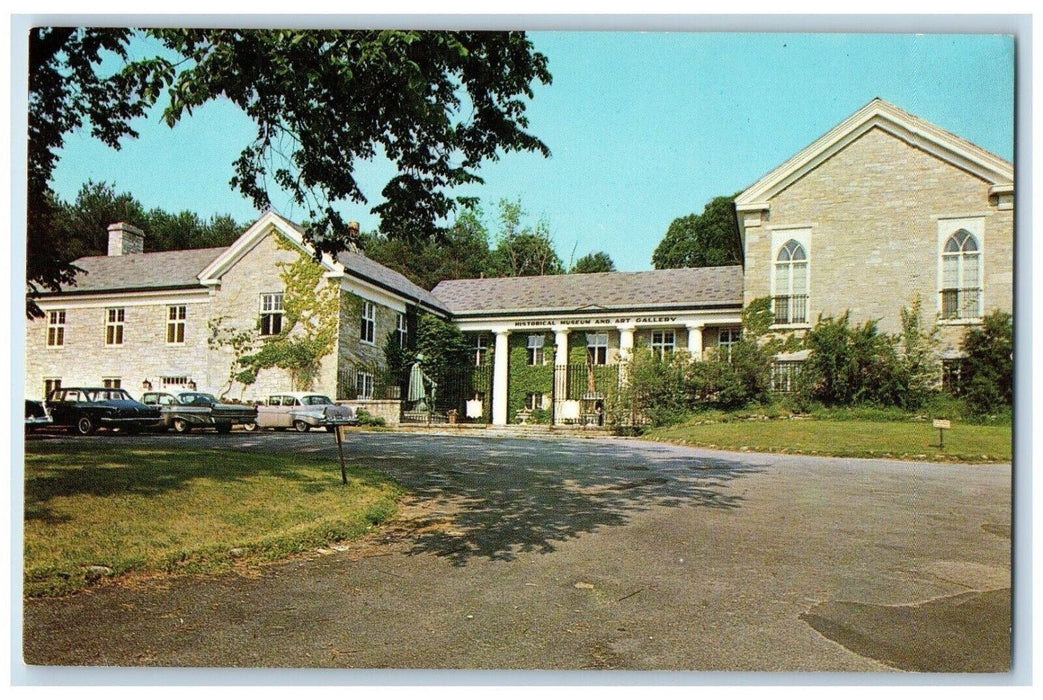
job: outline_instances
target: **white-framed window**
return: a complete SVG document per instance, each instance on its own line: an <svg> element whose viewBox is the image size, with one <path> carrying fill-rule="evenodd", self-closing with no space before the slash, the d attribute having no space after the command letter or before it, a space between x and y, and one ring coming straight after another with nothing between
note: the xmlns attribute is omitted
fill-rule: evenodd
<svg viewBox="0 0 1043 700"><path fill-rule="evenodd" d="M590 363L596 365L607 365L607 359L608 337L607 333L586 333L587 349L587 358Z"/></svg>
<svg viewBox="0 0 1043 700"><path fill-rule="evenodd" d="M185 332L187 312L187 307L184 305L168 306L167 334L166 335L168 344L183 344L185 341Z"/></svg>
<svg viewBox="0 0 1043 700"><path fill-rule="evenodd" d="M44 378L44 392L43 397L45 401L50 398L51 393L60 389L61 389L62 383L61 378Z"/></svg>
<svg viewBox="0 0 1043 700"><path fill-rule="evenodd" d="M106 388L121 388L121 378L117 377L107 377L103 379L103 386Z"/></svg>
<svg viewBox="0 0 1043 700"><path fill-rule="evenodd" d="M359 399L372 399L373 395L374 381L374 377L372 373L359 370L356 374L356 397Z"/></svg>
<svg viewBox="0 0 1043 700"><path fill-rule="evenodd" d="M259 309L260 317L259 322L260 336L271 336L281 334L284 311L283 306L284 293L264 293L260 295Z"/></svg>
<svg viewBox="0 0 1043 700"><path fill-rule="evenodd" d="M125 308L111 308L106 310L105 344L109 346L119 346L123 344L124 338Z"/></svg>
<svg viewBox="0 0 1043 700"><path fill-rule="evenodd" d="M478 334L473 337L474 362L476 367L486 365L488 360L489 337L484 334Z"/></svg>
<svg viewBox="0 0 1043 700"><path fill-rule="evenodd" d="M671 330L655 330L651 332L651 349L661 360L667 352L673 352L676 348L676 338L675 331Z"/></svg>
<svg viewBox="0 0 1043 700"><path fill-rule="evenodd" d="M66 310L53 310L48 312L47 317L47 346L52 347L60 347L64 346L66 315Z"/></svg>
<svg viewBox="0 0 1043 700"><path fill-rule="evenodd" d="M376 315L376 306L372 302L364 301L362 304L361 315L360 340L365 343L374 344L376 335L375 325Z"/></svg>
<svg viewBox="0 0 1043 700"><path fill-rule="evenodd" d="M983 294L982 275L982 245L978 237L967 228L962 227L946 237L941 247L940 260L941 275L940 296L940 315L943 320L956 320L979 319L982 315L982 298Z"/></svg>
<svg viewBox="0 0 1043 700"><path fill-rule="evenodd" d="M773 298L774 320L776 324L807 324L809 257L805 245L794 238L790 238L780 247L775 255L773 273Z"/></svg>
<svg viewBox="0 0 1043 700"><path fill-rule="evenodd" d="M403 314L397 314L397 321L396 330L400 349L401 348L405 348L407 341L407 325L406 316Z"/></svg>
<svg viewBox="0 0 1043 700"><path fill-rule="evenodd" d="M528 365L544 365L544 347L545 339L544 335L529 335L527 339L527 361Z"/></svg>
<svg viewBox="0 0 1043 700"><path fill-rule="evenodd" d="M537 410L542 410L544 406L544 394L537 392L527 392L526 399L525 408L530 411Z"/></svg>
<svg viewBox="0 0 1043 700"><path fill-rule="evenodd" d="M741 338L741 328L722 328L718 330L718 348L721 356L730 359L732 348Z"/></svg>

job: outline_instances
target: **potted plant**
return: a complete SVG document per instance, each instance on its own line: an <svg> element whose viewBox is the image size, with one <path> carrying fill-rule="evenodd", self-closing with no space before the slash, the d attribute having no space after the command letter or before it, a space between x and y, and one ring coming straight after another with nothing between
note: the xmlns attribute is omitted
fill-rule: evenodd
<svg viewBox="0 0 1043 700"><path fill-rule="evenodd" d="M451 409L447 412L448 422L451 424L456 424L457 420L457 415L458 413L456 409Z"/></svg>

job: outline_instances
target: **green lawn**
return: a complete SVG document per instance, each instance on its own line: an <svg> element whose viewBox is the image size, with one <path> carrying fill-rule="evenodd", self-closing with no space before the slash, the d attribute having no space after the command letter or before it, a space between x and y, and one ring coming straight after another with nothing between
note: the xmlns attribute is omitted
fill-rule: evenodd
<svg viewBox="0 0 1043 700"><path fill-rule="evenodd" d="M874 421L866 420L782 419L767 420L740 420L700 424L695 421L680 425L651 429L643 436L649 439L724 449L856 457L882 457L915 460L973 462L1011 461L1012 457L1012 431L1010 425L978 425L953 423L952 429L945 431L945 448L939 448L939 431L932 428L931 421Z"/></svg>
<svg viewBox="0 0 1043 700"><path fill-rule="evenodd" d="M93 443L83 445L26 443L25 484L25 592L28 596L65 594L86 587L95 580L130 573L214 573L230 569L234 564L276 560L307 549L357 537L394 514L401 490L389 477L372 470L351 468L347 485L342 484L337 460L201 449L152 449Z"/></svg>

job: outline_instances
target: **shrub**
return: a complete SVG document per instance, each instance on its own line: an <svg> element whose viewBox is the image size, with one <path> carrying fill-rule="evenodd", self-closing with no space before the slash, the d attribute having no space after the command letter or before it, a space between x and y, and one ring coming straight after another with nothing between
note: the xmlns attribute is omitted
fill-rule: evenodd
<svg viewBox="0 0 1043 700"><path fill-rule="evenodd" d="M386 425L386 422L384 418L379 416L374 416L364 409L361 408L356 411L356 416L359 426L371 426L382 427Z"/></svg>
<svg viewBox="0 0 1043 700"><path fill-rule="evenodd" d="M963 363L962 396L972 411L978 413L990 413L1013 405L1013 327L1011 314L997 311L985 317L981 328L972 328L966 334L961 348L966 357Z"/></svg>
<svg viewBox="0 0 1043 700"><path fill-rule="evenodd" d="M873 320L854 327L849 324L849 311L838 318L821 317L805 338L805 346L810 352L799 373L798 391L806 401L818 401L827 406L848 405L871 403L882 405L904 405L908 378L906 370L899 358L892 338L879 332Z"/></svg>

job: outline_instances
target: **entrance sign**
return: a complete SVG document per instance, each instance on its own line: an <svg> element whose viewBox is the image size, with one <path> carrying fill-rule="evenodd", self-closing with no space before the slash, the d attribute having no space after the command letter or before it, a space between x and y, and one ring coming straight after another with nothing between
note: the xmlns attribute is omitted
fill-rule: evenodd
<svg viewBox="0 0 1043 700"><path fill-rule="evenodd" d="M944 449L944 431L951 428L951 422L947 419L933 419L933 427L938 429L940 438L939 447Z"/></svg>

